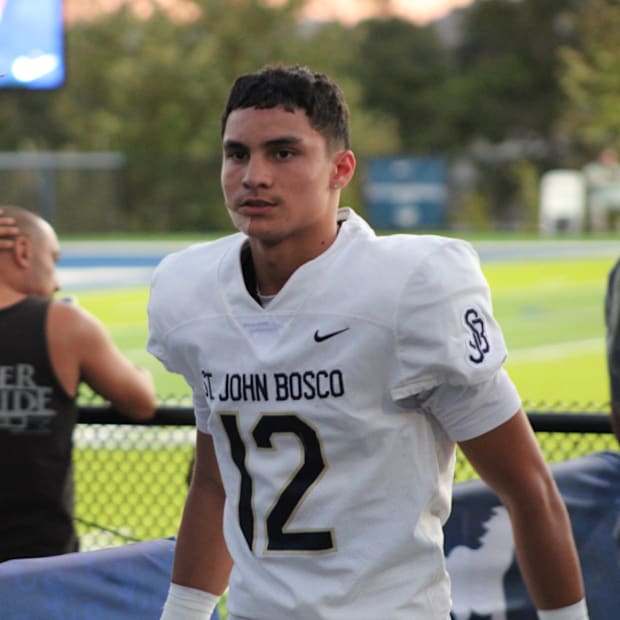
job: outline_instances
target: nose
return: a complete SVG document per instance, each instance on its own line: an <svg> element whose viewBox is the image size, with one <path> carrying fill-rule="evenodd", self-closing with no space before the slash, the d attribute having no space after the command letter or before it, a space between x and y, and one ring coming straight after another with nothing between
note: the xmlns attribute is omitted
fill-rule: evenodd
<svg viewBox="0 0 620 620"><path fill-rule="evenodd" d="M272 182L271 169L268 162L263 157L257 156L253 156L249 158L245 167L243 178L243 184L246 189L252 189L260 187L270 187Z"/></svg>

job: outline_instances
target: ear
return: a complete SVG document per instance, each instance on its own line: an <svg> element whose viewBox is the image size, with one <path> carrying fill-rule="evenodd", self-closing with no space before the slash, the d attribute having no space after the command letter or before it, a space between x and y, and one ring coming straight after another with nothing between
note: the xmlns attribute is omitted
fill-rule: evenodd
<svg viewBox="0 0 620 620"><path fill-rule="evenodd" d="M356 165L356 158L351 150L339 151L334 156L334 172L331 181L333 189L342 189L349 183L355 171Z"/></svg>
<svg viewBox="0 0 620 620"><path fill-rule="evenodd" d="M29 267L31 259L32 251L30 240L24 236L17 236L15 239L12 251L13 256L16 263L20 268L25 269Z"/></svg>

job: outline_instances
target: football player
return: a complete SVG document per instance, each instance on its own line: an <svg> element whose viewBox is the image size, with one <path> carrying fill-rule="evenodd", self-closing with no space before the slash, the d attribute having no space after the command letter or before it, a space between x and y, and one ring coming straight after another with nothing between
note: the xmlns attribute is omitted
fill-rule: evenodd
<svg viewBox="0 0 620 620"><path fill-rule="evenodd" d="M149 304L149 349L170 370L182 374L192 388L197 426L196 463L177 541L172 581L162 619L207 619L229 585L228 607L233 620L448 620L451 611L450 584L444 561L442 527L449 514L456 444L501 499L510 513L520 567L541 619L582 620L587 617L580 567L566 510L522 407L519 395L502 366L507 352L476 252L464 241L435 236L396 235L379 237L353 209L339 207L340 193L353 177L357 161L349 145L349 113L340 88L325 76L302 67L270 66L235 80L222 116L222 186L226 207L239 233L168 255L154 273Z"/></svg>

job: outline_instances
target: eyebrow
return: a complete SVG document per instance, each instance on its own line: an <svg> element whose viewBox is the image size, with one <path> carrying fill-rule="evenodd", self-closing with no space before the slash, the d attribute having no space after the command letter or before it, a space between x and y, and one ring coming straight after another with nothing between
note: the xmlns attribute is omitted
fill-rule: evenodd
<svg viewBox="0 0 620 620"><path fill-rule="evenodd" d="M261 148L271 148L284 146L301 143L304 140L300 137L292 135L287 135L267 140L260 144ZM239 141L233 140L225 140L223 144L223 149L247 149L247 145Z"/></svg>

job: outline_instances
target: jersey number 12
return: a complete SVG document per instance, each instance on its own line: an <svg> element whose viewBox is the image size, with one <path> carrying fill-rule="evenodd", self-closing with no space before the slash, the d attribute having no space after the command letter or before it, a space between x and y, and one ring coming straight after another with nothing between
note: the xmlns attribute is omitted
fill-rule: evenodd
<svg viewBox="0 0 620 620"><path fill-rule="evenodd" d="M318 435L315 430L296 414L266 414L261 415L252 432L252 440L258 449L273 450L272 436L280 434L293 435L299 440L301 449L301 463L283 487L265 518L268 551L281 552L326 552L335 548L332 530L295 530L287 529L288 523L314 484L322 474L326 467ZM240 474L240 486L238 512L240 526L249 548L254 551L255 516L252 502L254 482L246 466L247 449L239 430L237 414L233 412L221 412L220 417L230 444L232 458Z"/></svg>

